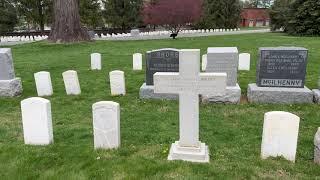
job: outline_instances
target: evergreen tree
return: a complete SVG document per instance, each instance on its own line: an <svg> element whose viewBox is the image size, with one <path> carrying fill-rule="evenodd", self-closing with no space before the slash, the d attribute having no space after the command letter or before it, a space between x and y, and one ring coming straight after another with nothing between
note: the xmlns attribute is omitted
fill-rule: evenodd
<svg viewBox="0 0 320 180"><path fill-rule="evenodd" d="M244 8L270 8L272 5L274 1L275 0L247 0L245 1L244 2Z"/></svg>
<svg viewBox="0 0 320 180"><path fill-rule="evenodd" d="M289 20L287 26L287 30L289 34L300 35L320 35L320 1L318 0L294 0L290 8L289 15L288 14Z"/></svg>
<svg viewBox="0 0 320 180"><path fill-rule="evenodd" d="M82 24L86 25L88 28L95 29L95 28L104 26L104 22L103 22L101 6L99 0L80 0L80 12L81 20Z"/></svg>
<svg viewBox="0 0 320 180"><path fill-rule="evenodd" d="M276 0L274 4L271 9L271 22L272 30L277 30L275 29L283 28L285 32L294 35L320 35L320 0Z"/></svg>
<svg viewBox="0 0 320 180"><path fill-rule="evenodd" d="M204 3L203 10L203 14L202 19L198 25L201 28L237 28L240 21L241 5L241 4L239 0L227 0L229 1L221 0L205 0Z"/></svg>
<svg viewBox="0 0 320 180"><path fill-rule="evenodd" d="M44 30L45 24L47 24L51 23L52 13L52 0L15 0L15 3L18 9L18 12L20 19L24 19L28 24L32 26L37 27L42 31Z"/></svg>
<svg viewBox="0 0 320 180"><path fill-rule="evenodd" d="M112 27L126 29L139 26L142 22L141 14L140 12L142 8L143 2L143 0L104 0L105 11L104 12L104 17L106 21L106 23L110 24Z"/></svg>
<svg viewBox="0 0 320 180"><path fill-rule="evenodd" d="M290 10L289 6L290 4L293 0L276 0L274 4L270 9L271 26L271 30L275 31L276 30L282 28L285 30L283 31L287 31L286 27L289 20L289 19L288 15Z"/></svg>
<svg viewBox="0 0 320 180"><path fill-rule="evenodd" d="M0 34L5 32L12 31L13 31L14 26L17 24L17 15L16 10L12 3L10 1L6 0L0 0Z"/></svg>

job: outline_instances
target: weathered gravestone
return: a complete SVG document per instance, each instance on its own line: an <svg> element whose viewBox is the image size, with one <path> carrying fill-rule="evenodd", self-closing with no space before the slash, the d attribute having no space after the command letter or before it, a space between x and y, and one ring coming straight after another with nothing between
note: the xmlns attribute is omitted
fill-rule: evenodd
<svg viewBox="0 0 320 180"><path fill-rule="evenodd" d="M125 83L125 79L124 72L122 71L117 70L109 73L110 83L111 95L114 96L125 95L126 93Z"/></svg>
<svg viewBox="0 0 320 180"><path fill-rule="evenodd" d="M120 106L118 103L109 101L101 101L103 102L98 102L92 105L93 112L93 116L94 148L97 149L109 149L116 148L120 146Z"/></svg>
<svg viewBox="0 0 320 180"><path fill-rule="evenodd" d="M0 48L0 96L7 97L11 97L19 95L22 93L22 85L21 80L20 78L16 78L15 75L12 56L11 49L7 48Z"/></svg>
<svg viewBox="0 0 320 180"><path fill-rule="evenodd" d="M318 128L318 130L315 135L314 140L314 162L319 165L320 165L320 128Z"/></svg>
<svg viewBox="0 0 320 180"><path fill-rule="evenodd" d="M241 95L241 90L239 85L237 82L237 77L239 58L238 49L235 47L212 47L207 49L207 61L206 72L223 72L227 73L227 88L226 93L222 96L209 94L205 94L201 97L203 102L222 103L228 103L235 104L240 103Z"/></svg>
<svg viewBox="0 0 320 180"><path fill-rule="evenodd" d="M290 161L295 161L297 145L299 129L300 118L297 116L287 112L276 111L272 112L265 113L264 121L262 139L261 152L261 156L263 160L269 157L275 157L282 156L286 159Z"/></svg>
<svg viewBox="0 0 320 180"><path fill-rule="evenodd" d="M239 54L239 63L238 70L250 71L250 58L252 56L248 53L243 53Z"/></svg>
<svg viewBox="0 0 320 180"><path fill-rule="evenodd" d="M226 87L226 73L200 73L200 50L194 49L196 50L181 50L179 54L180 62L179 72L159 72L154 74L154 87L155 93L172 93L179 94L179 115L180 139L172 144L168 158L170 160L182 160L196 162L209 162L209 151L207 146L203 143L199 141L199 94L213 93L221 95L225 93Z"/></svg>
<svg viewBox="0 0 320 180"><path fill-rule="evenodd" d="M91 70L100 70L102 69L101 60L101 54L99 53L92 53L91 56Z"/></svg>
<svg viewBox="0 0 320 180"><path fill-rule="evenodd" d="M22 101L21 102L22 120L23 126L24 140L25 144L36 145L47 145L53 143L53 130L52 125L51 106L50 101L42 98L36 97L32 97L34 98L29 98Z"/></svg>
<svg viewBox="0 0 320 180"><path fill-rule="evenodd" d="M166 49L161 49L152 51L148 51L146 55L146 83L143 84L140 89L140 98L145 99L178 99L178 95L176 94L170 94L156 93L154 92L154 88L153 75L157 72L178 72L179 70L179 50L175 49L168 48Z"/></svg>
<svg viewBox="0 0 320 180"><path fill-rule="evenodd" d="M63 77L65 88L67 95L80 95L81 93L80 85L78 77L77 72L73 70L68 70L62 74L63 76Z"/></svg>
<svg viewBox="0 0 320 180"><path fill-rule="evenodd" d="M51 96L53 94L53 90L52 86L51 77L49 72L42 71L40 72L34 74L34 75L36 86L38 96Z"/></svg>
<svg viewBox="0 0 320 180"><path fill-rule="evenodd" d="M260 48L259 60L257 64L257 75L256 73L257 83L255 84L249 84L248 89L248 98L249 102L264 103L312 103L313 99L313 94L311 90L304 86L305 82L306 71L308 55L308 50L304 48L294 47L278 47L274 48Z"/></svg>
<svg viewBox="0 0 320 180"><path fill-rule="evenodd" d="M142 70L142 54L140 53L137 53L133 54L133 70Z"/></svg>

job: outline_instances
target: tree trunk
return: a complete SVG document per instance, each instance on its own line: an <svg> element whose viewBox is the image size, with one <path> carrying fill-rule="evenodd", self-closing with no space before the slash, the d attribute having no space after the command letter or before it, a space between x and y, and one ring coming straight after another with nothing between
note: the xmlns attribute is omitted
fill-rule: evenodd
<svg viewBox="0 0 320 180"><path fill-rule="evenodd" d="M81 27L79 9L79 1L77 0L54 0L54 17L50 35L49 37L49 41L61 43L79 42L82 41L89 41L90 39L89 35L86 29Z"/></svg>
<svg viewBox="0 0 320 180"><path fill-rule="evenodd" d="M40 0L38 0L38 8L39 20L40 30L42 35L44 32L44 19L43 8L43 4L41 3L44 3Z"/></svg>

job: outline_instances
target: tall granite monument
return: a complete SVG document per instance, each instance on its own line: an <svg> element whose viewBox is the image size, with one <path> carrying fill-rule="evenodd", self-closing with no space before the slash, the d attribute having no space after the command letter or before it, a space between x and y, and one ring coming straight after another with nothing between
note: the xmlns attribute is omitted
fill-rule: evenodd
<svg viewBox="0 0 320 180"><path fill-rule="evenodd" d="M259 59L257 64L256 75L256 83L248 85L248 89L247 94L249 102L260 103L280 103L284 104L299 103L312 103L313 99L313 95L312 91L305 86L305 80L308 56L308 50L304 48L296 47L270 47L266 48L259 48Z"/></svg>
<svg viewBox="0 0 320 180"><path fill-rule="evenodd" d="M20 78L16 78L15 75L12 56L11 49L7 48L0 48L0 97L12 97L20 95L22 92L22 85L21 80Z"/></svg>
<svg viewBox="0 0 320 180"><path fill-rule="evenodd" d="M162 49L150 51L149 50L146 54L146 83L143 84L140 89L140 98L143 99L166 99L173 100L178 99L178 95L176 94L170 94L154 93L154 84L153 75L157 72L178 72L179 70L179 50L170 48L166 48L168 49Z"/></svg>
<svg viewBox="0 0 320 180"><path fill-rule="evenodd" d="M241 90L239 85L237 82L238 65L239 61L239 56L237 47L209 47L207 51L207 61L206 72L219 73L227 73L227 84L226 93L222 95L212 94L202 94L202 102L223 103L227 103L236 104L240 103L241 95Z"/></svg>

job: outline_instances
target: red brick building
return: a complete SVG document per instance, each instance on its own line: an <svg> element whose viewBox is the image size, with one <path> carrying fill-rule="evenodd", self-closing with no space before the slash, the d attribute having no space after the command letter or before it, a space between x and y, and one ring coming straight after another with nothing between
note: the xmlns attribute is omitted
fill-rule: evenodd
<svg viewBox="0 0 320 180"><path fill-rule="evenodd" d="M269 14L268 9L264 8L244 8L241 13L241 21L240 26L245 27L258 27L269 26L270 22L270 18Z"/></svg>

